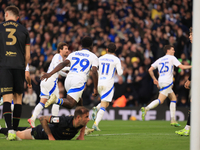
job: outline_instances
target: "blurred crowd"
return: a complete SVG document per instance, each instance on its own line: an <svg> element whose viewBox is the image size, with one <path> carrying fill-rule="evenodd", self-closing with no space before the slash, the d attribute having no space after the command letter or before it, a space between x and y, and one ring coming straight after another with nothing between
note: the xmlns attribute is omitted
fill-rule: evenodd
<svg viewBox="0 0 200 150"><path fill-rule="evenodd" d="M9 5L15 4L20 10L19 22L26 27L29 32L30 36L31 51L30 70L32 81L33 91L28 91L26 87L25 97L27 98L26 94L36 95L36 99L35 103L39 103L40 85L40 77L43 72L46 72L53 56L56 52L58 42L65 42L69 44L69 50L73 52L81 49L81 39L87 35L92 37L94 42L93 51L98 57L106 53L105 49L109 42L113 42L117 45L116 55L120 58L124 71L122 76L115 76L115 90L112 104L117 100L125 98L125 106L144 106L157 97L158 89L153 83L148 73L148 69L155 60L164 55L163 49L164 45L169 44L174 46L175 50L175 55L182 64L191 64L191 44L189 40L189 29L192 25L192 0L0 0L0 22L4 22L4 8ZM177 106L188 107L189 103L189 91L184 88L184 84L191 72L190 70L183 70L175 68L174 81L174 85L173 89L177 96L178 100ZM100 97L95 98L91 96L93 89L93 80L89 77L83 93L83 102L85 106L92 106L100 102ZM59 83L60 97L66 97L66 92L63 85L65 79L59 76Z"/></svg>

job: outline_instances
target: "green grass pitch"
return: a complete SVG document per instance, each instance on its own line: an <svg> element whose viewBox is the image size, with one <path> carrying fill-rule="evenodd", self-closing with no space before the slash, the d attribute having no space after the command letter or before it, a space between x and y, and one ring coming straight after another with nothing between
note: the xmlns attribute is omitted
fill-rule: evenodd
<svg viewBox="0 0 200 150"><path fill-rule="evenodd" d="M174 131L184 128L186 122L178 122L183 126L179 127L174 127L170 126L170 122L166 121L126 121L116 120L114 121L100 121L99 128L103 131L97 131L85 137L85 141L80 141L73 139L69 141L59 141L37 140L8 141L6 140L4 135L0 133L0 150L65 150L125 150L188 150L189 148L190 137L184 137L176 135ZM20 126L28 126L26 119L21 119ZM0 121L0 125L4 127L5 125L4 121L2 118ZM94 121L89 121L88 126L90 129ZM36 124L39 124L39 121L37 119Z"/></svg>

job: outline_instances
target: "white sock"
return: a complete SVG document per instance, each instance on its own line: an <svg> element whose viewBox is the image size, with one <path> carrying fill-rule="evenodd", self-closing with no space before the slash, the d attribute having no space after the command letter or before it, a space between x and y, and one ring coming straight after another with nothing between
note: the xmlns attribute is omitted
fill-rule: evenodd
<svg viewBox="0 0 200 150"><path fill-rule="evenodd" d="M14 104L11 104L11 110L13 113L14 108Z"/></svg>
<svg viewBox="0 0 200 150"><path fill-rule="evenodd" d="M156 107L160 104L160 100L158 99L157 99L153 101L145 108L146 110L147 111Z"/></svg>
<svg viewBox="0 0 200 150"><path fill-rule="evenodd" d="M100 103L96 106L97 110L98 111L99 111L101 107L101 103Z"/></svg>
<svg viewBox="0 0 200 150"><path fill-rule="evenodd" d="M102 119L105 112L105 107L101 107L97 114L97 118L95 120L94 124L98 126L99 123Z"/></svg>
<svg viewBox="0 0 200 150"><path fill-rule="evenodd" d="M190 130L190 126L188 125L186 125L185 128L186 130Z"/></svg>
<svg viewBox="0 0 200 150"><path fill-rule="evenodd" d="M34 110L32 115L31 120L35 121L37 117L40 113L44 107L44 104L40 102L41 103L38 103Z"/></svg>
<svg viewBox="0 0 200 150"><path fill-rule="evenodd" d="M53 116L58 116L59 110L60 105L54 104L53 105L51 111Z"/></svg>
<svg viewBox="0 0 200 150"><path fill-rule="evenodd" d="M174 122L176 121L175 117L176 107L176 101L171 101L170 104L170 109L171 121Z"/></svg>

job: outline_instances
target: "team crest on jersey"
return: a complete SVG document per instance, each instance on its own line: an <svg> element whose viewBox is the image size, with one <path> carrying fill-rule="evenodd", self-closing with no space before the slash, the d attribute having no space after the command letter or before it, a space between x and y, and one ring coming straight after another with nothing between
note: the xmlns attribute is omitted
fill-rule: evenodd
<svg viewBox="0 0 200 150"><path fill-rule="evenodd" d="M54 117L52 121L54 123L58 123L59 121L59 117Z"/></svg>

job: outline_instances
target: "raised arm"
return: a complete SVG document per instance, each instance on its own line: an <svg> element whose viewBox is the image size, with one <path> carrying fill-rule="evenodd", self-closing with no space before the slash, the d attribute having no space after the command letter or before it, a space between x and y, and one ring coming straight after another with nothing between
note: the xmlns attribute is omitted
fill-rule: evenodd
<svg viewBox="0 0 200 150"><path fill-rule="evenodd" d="M181 69L189 69L193 67L190 65L184 65L180 64L178 67Z"/></svg>
<svg viewBox="0 0 200 150"><path fill-rule="evenodd" d="M51 117L52 116L43 116L39 118L41 124L44 130L47 135L49 140L55 140L55 138L54 138L48 125L49 121Z"/></svg>
<svg viewBox="0 0 200 150"><path fill-rule="evenodd" d="M44 74L41 78L41 80L46 79L47 79L53 75L55 73L59 71L70 63L70 62L67 58L66 60L56 66L51 72Z"/></svg>

